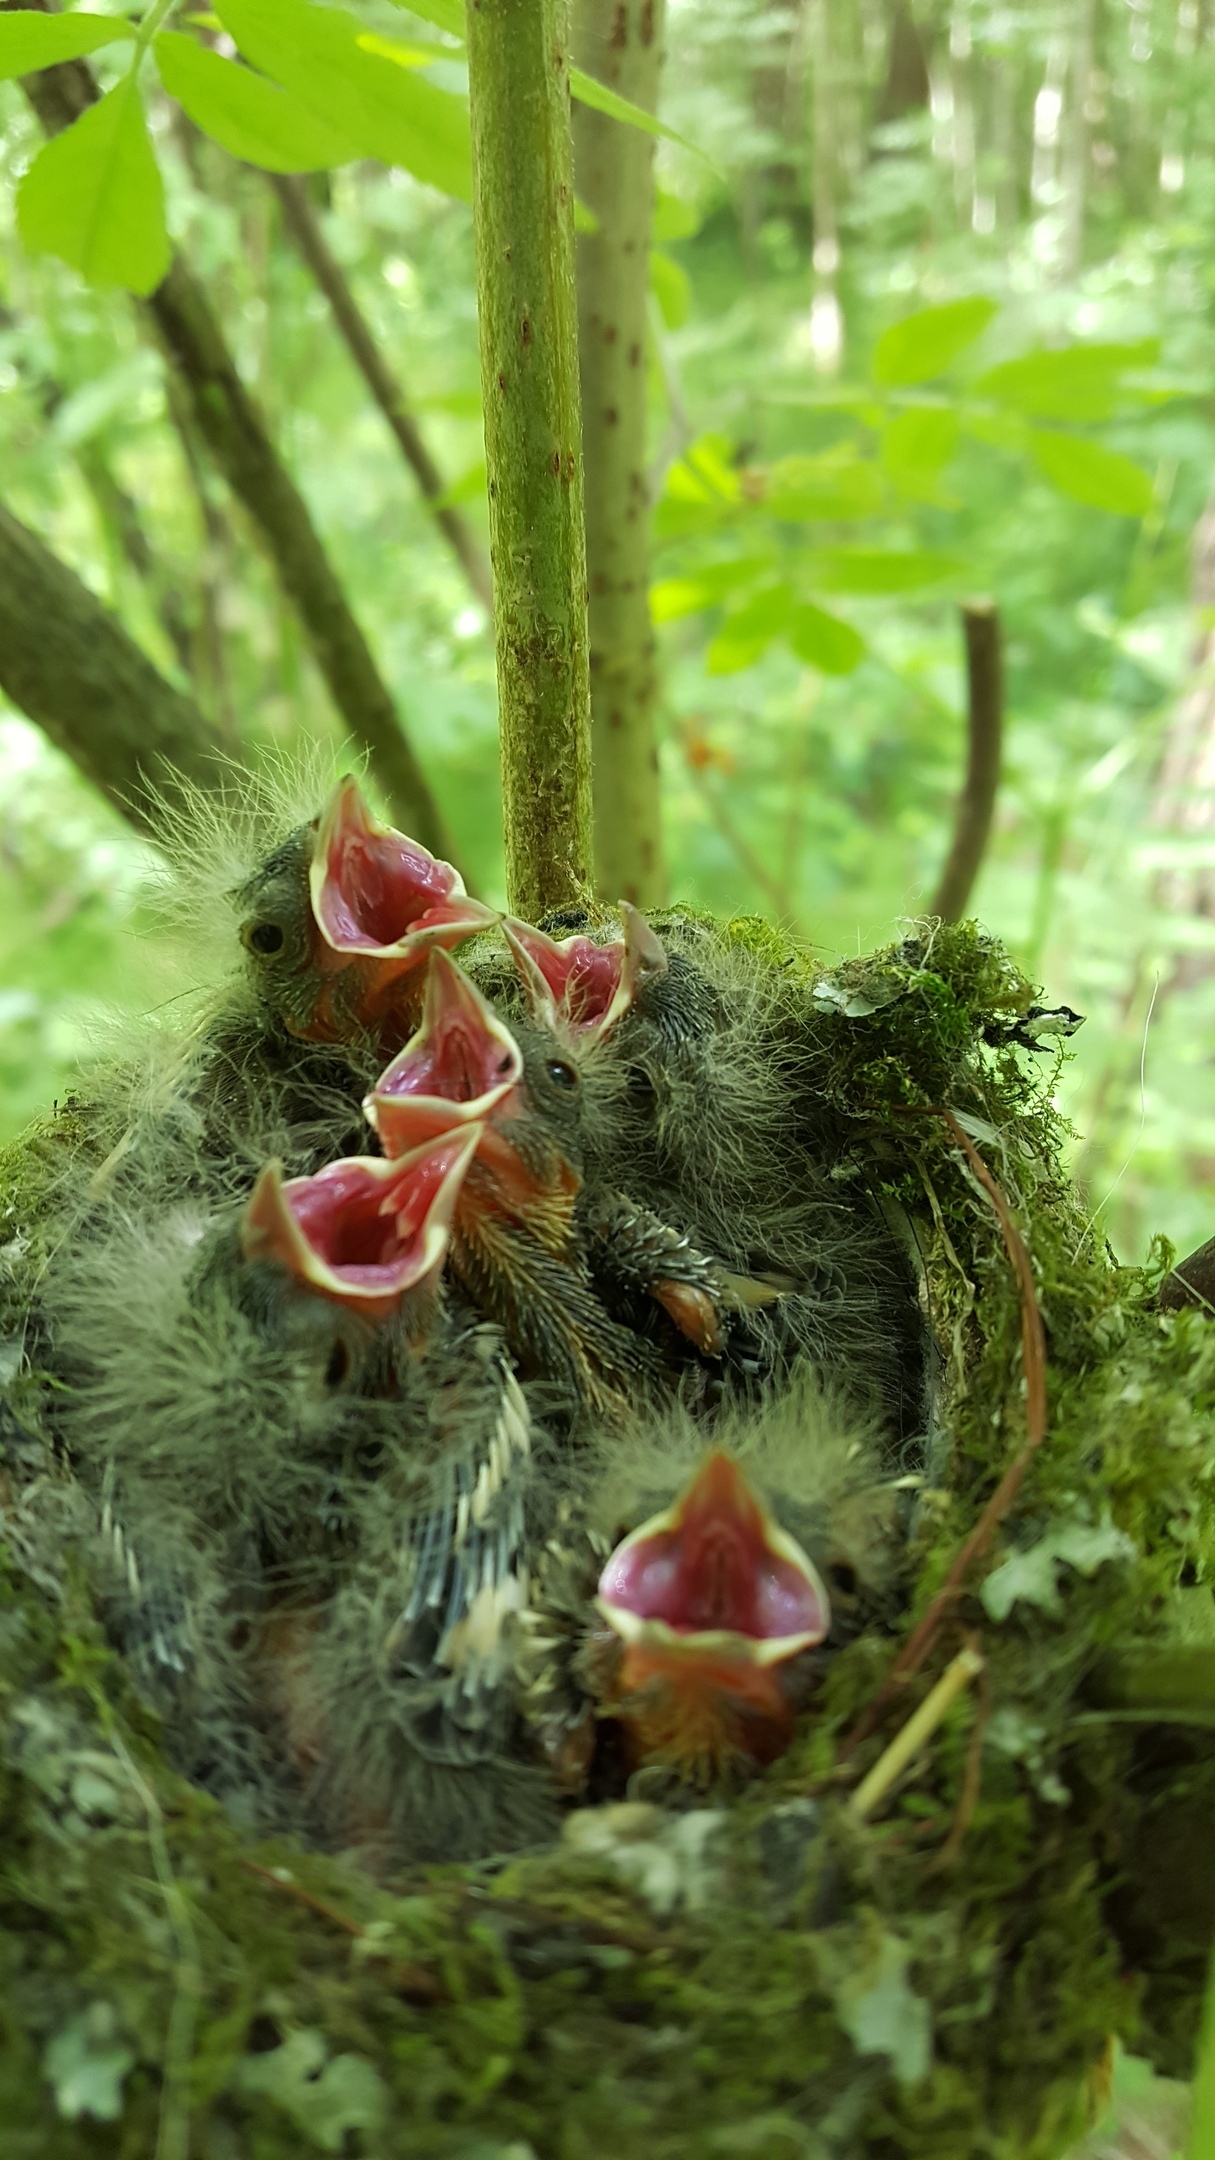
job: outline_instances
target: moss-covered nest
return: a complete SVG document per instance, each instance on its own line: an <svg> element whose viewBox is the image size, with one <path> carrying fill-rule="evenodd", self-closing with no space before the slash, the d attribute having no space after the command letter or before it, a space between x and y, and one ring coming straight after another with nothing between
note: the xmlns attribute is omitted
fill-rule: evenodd
<svg viewBox="0 0 1215 2160"><path fill-rule="evenodd" d="M378 1885L353 1865L288 1845L250 1845L215 1802L166 1768L156 1730L98 1622L81 1564L32 1533L69 1474L42 1439L46 1378L22 1361L23 1327L45 1254L43 1197L93 1151L86 1096L66 1102L6 1159L2 1175L4 1519L0 2115L6 2156L186 2156L257 2160L306 2151L551 2160L711 2155L1052 2160L1092 2121L1115 2037L1174 2076L1187 2074L1215 1911L1209 1828L1215 1806L1215 1334L1200 1310L1162 1311L1154 1300L1169 1254L1144 1271L1117 1265L1060 1166L1064 1134L1050 1103L1056 1053L1027 1047L1031 993L999 947L971 926L937 930L826 974L749 921L720 931L783 973L842 1188L855 1178L912 1228L939 1367L932 1477L914 1505L909 1635L1026 1439L1025 1303L990 1196L938 1110L950 1108L995 1178L1028 1247L1047 1348L1047 1434L918 1668L870 1711L900 1643L871 1630L841 1653L792 1750L731 1803L668 1810L640 1801L572 1810L553 1850ZM966 1644L983 1666L864 1820L849 1797Z"/></svg>

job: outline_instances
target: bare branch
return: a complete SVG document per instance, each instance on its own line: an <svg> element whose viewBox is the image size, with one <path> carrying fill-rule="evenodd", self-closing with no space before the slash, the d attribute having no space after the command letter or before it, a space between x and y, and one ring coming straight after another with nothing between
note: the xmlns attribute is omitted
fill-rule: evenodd
<svg viewBox="0 0 1215 2160"><path fill-rule="evenodd" d="M293 175L267 175L278 195L287 225L326 300L350 353L394 435L427 504L465 572L475 596L492 616L493 596L489 563L459 509L443 501L446 487L410 410L405 394L374 337L342 269L329 246L303 180Z"/></svg>
<svg viewBox="0 0 1215 2160"><path fill-rule="evenodd" d="M132 823L146 830L153 826L153 794L172 794L176 780L182 776L207 789L220 785L226 746L198 706L164 679L116 618L44 543L0 504L0 685L13 703L35 721Z"/></svg>
<svg viewBox="0 0 1215 2160"><path fill-rule="evenodd" d="M1004 701L1001 626L996 604L987 598L964 602L961 612L966 649L968 696L968 761L964 785L957 804L951 850L929 912L948 922L958 921L965 910L987 846L1000 777Z"/></svg>

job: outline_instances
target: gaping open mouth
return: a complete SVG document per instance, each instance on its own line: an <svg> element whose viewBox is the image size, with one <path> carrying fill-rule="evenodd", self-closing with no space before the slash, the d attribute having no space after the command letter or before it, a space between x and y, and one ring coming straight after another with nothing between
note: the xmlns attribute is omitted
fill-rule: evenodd
<svg viewBox="0 0 1215 2160"><path fill-rule="evenodd" d="M709 1658L716 1664L771 1668L824 1639L831 1623L827 1591L807 1554L777 1524L752 1489L738 1463L716 1449L672 1507L641 1525L616 1547L600 1577L596 1602L599 1612L627 1646L662 1651L663 1660Z"/></svg>
<svg viewBox="0 0 1215 2160"><path fill-rule="evenodd" d="M436 1134L483 1121L500 1108L522 1077L523 1059L514 1037L458 966L439 949L430 958L422 1023L417 1033L380 1076L363 1109L389 1156L398 1157Z"/></svg>
<svg viewBox="0 0 1215 2160"><path fill-rule="evenodd" d="M503 927L535 1017L550 1027L577 1036L606 1035L632 1005L642 984L667 971L665 950L640 912L623 901L620 905L624 938L602 946L581 934L557 943L540 931L509 917Z"/></svg>
<svg viewBox="0 0 1215 2160"><path fill-rule="evenodd" d="M337 784L319 820L310 869L311 908L325 944L336 954L351 957L362 954L382 959L419 959L436 941L450 946L498 920L495 911L467 895L458 871L391 827L382 826L369 814L356 780L348 775Z"/></svg>
<svg viewBox="0 0 1215 2160"><path fill-rule="evenodd" d="M303 1285L378 1322L398 1309L403 1296L433 1277L445 1258L456 1199L483 1129L475 1123L445 1134L397 1160L355 1157L332 1163L312 1177L283 1181L280 1164L271 1162L261 1172L242 1217L242 1245L246 1259L278 1262Z"/></svg>

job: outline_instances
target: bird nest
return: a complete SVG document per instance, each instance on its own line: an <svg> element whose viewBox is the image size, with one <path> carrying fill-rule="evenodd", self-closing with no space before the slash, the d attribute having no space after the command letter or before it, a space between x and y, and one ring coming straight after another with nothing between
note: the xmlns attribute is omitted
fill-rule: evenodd
<svg viewBox="0 0 1215 2160"><path fill-rule="evenodd" d="M69 1473L49 1443L48 1380L22 1355L62 1185L97 1154L87 1091L69 1098L6 1157L3 1176L3 1719L3 2115L9 2154L266 2160L307 2150L497 2160L710 2156L1053 2160L1094 2120L1116 2038L1172 2075L1186 2075L1215 1913L1208 1830L1215 1798L1214 1338L1202 1310L1161 1310L1164 1246L1145 1270L1117 1264L1062 1169L1050 1028L1006 954L972 925L929 928L875 955L822 970L749 919L703 929L776 978L839 1189L875 1195L912 1250L934 1356L928 1462L909 1473L903 1608L841 1648L787 1753L736 1791L570 1805L554 1842L498 1860L372 1875L296 1840L250 1841L216 1800L168 1767L157 1724L101 1622L88 1570L73 1546Z"/></svg>

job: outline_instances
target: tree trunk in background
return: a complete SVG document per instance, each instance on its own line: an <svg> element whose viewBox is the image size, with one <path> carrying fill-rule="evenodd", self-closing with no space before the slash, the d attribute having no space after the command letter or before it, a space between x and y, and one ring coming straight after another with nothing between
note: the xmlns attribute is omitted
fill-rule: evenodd
<svg viewBox="0 0 1215 2160"><path fill-rule="evenodd" d="M551 908L586 902L592 886L592 805L586 566L575 286L568 17L564 0L475 0L466 13L481 360L493 575L508 899L513 910L533 920Z"/></svg>
<svg viewBox="0 0 1215 2160"><path fill-rule="evenodd" d="M907 0L891 0L886 74L875 115L877 125L884 125L926 106L930 96L928 65L921 33Z"/></svg>
<svg viewBox="0 0 1215 2160"><path fill-rule="evenodd" d="M1082 268L1087 204L1090 131L1088 112L1093 64L1096 0L1073 0L1074 11L1063 121L1061 177L1063 189L1063 221L1060 255L1060 275L1067 280L1076 278Z"/></svg>
<svg viewBox="0 0 1215 2160"><path fill-rule="evenodd" d="M655 643L649 608L649 494L646 474L647 330L654 143L646 134L579 104L573 122L577 194L598 219L598 231L577 238L578 325L585 466L596 888L605 900L658 905L666 896L655 716ZM661 66L664 0L573 0L573 57L578 66L649 112L656 110Z"/></svg>
<svg viewBox="0 0 1215 2160"><path fill-rule="evenodd" d="M241 379L204 289L178 255L160 286L140 305L186 390L197 429L222 475L245 507L265 543L279 581L294 606L334 702L354 740L368 752L372 767L394 810L418 840L439 856L451 856L452 848L438 806L401 725L392 700L299 491L274 446L261 410ZM71 125L100 95L85 63L72 60L23 78L23 87L48 135Z"/></svg>
<svg viewBox="0 0 1215 2160"><path fill-rule="evenodd" d="M815 366L823 373L835 373L842 359L843 327L837 292L839 264L837 123L831 0L807 0L809 15L811 169L814 287L808 337Z"/></svg>
<svg viewBox="0 0 1215 2160"><path fill-rule="evenodd" d="M1152 825L1181 839L1198 840L1215 835L1215 628L1207 627L1215 610L1215 498L1211 499L1195 529L1191 555L1191 602L1201 626L1193 648L1191 676L1170 723L1154 792ZM1215 868L1168 868L1159 874L1156 891L1159 904L1174 914L1215 920ZM1211 974L1215 964L1212 954L1199 952L1180 955L1165 991L1185 990Z"/></svg>
<svg viewBox="0 0 1215 2160"><path fill-rule="evenodd" d="M172 796L178 775L208 789L220 787L226 768L224 743L196 704L167 683L110 610L30 531L0 505L0 687L128 818L143 830L154 825L154 795Z"/></svg>

